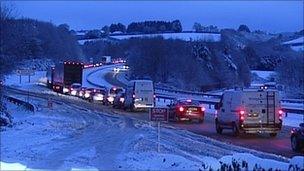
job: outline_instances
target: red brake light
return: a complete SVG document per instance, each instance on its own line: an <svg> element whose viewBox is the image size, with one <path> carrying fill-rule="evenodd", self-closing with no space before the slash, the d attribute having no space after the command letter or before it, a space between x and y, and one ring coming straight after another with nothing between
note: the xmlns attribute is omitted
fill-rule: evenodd
<svg viewBox="0 0 304 171"><path fill-rule="evenodd" d="M243 121L244 120L244 116L242 116L239 118Z"/></svg>
<svg viewBox="0 0 304 171"><path fill-rule="evenodd" d="M135 98L135 94L134 93L132 97Z"/></svg>
<svg viewBox="0 0 304 171"><path fill-rule="evenodd" d="M244 109L243 111L242 109L240 112L241 115L244 115L245 113Z"/></svg>
<svg viewBox="0 0 304 171"><path fill-rule="evenodd" d="M282 115L284 113L283 110L279 110L279 114Z"/></svg>
<svg viewBox="0 0 304 171"><path fill-rule="evenodd" d="M179 111L182 112L184 111L184 109L181 105L181 107L179 107Z"/></svg>
<svg viewBox="0 0 304 171"><path fill-rule="evenodd" d="M201 107L201 111L205 111L205 107Z"/></svg>

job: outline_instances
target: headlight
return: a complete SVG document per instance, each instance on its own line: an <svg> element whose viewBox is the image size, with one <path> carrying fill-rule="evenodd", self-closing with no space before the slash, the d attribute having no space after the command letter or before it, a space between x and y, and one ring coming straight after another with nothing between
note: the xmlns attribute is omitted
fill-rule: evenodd
<svg viewBox="0 0 304 171"><path fill-rule="evenodd" d="M83 92L81 90L79 93L79 96L83 96Z"/></svg>
<svg viewBox="0 0 304 171"><path fill-rule="evenodd" d="M76 90L72 90L71 92L72 93L70 94L75 96L77 93L77 91Z"/></svg>
<svg viewBox="0 0 304 171"><path fill-rule="evenodd" d="M122 97L120 97L119 101L120 99L120 103L121 101L122 103L126 100Z"/></svg>
<svg viewBox="0 0 304 171"><path fill-rule="evenodd" d="M90 96L90 94L89 93L85 93L84 97L87 98L91 97Z"/></svg>
<svg viewBox="0 0 304 171"><path fill-rule="evenodd" d="M94 100L98 101L102 101L104 97L102 94L95 94L93 97Z"/></svg>
<svg viewBox="0 0 304 171"><path fill-rule="evenodd" d="M63 93L68 93L69 91L69 89L64 87L63 89Z"/></svg>
<svg viewBox="0 0 304 171"><path fill-rule="evenodd" d="M106 99L110 102L113 102L114 101L114 97L111 96Z"/></svg>

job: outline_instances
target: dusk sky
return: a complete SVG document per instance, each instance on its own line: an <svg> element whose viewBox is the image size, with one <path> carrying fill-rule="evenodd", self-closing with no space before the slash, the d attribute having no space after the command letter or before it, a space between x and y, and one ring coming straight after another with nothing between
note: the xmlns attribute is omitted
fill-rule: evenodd
<svg viewBox="0 0 304 171"><path fill-rule="evenodd" d="M133 1L46 1L13 1L13 4L16 8L20 17L27 17L45 21L51 21L55 24L67 23L71 28L76 30L101 28L102 26L120 22L126 25L133 21L156 20L173 20L178 19L182 22L184 31L192 29L193 23L198 22L204 25L216 25L221 28L236 28L241 24L247 24L252 31L258 29L273 32L279 32L298 31L303 29L303 1L223 1Z"/></svg>

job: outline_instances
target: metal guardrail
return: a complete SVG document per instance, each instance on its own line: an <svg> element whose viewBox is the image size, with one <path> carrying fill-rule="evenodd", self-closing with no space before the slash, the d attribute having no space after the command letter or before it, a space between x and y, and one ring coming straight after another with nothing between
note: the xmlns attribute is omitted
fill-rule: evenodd
<svg viewBox="0 0 304 171"><path fill-rule="evenodd" d="M183 94L187 95L198 96L208 98L212 97L214 99L206 100L202 100L198 99L199 102L205 104L214 105L219 102L220 99L222 95L212 94L209 93L195 92L190 91L173 89L156 86L155 89L155 90L164 92L163 93L156 93L156 97L158 98L172 100L176 99L176 96L169 95L165 93L165 92L175 94ZM293 113L297 113L304 114L304 109L296 109L285 107L282 109L286 112ZM281 102L296 103L304 103L304 100L302 99L282 99ZM126 80L130 80L128 79L126 78ZM95 86L97 86L96 84Z"/></svg>
<svg viewBox="0 0 304 171"><path fill-rule="evenodd" d="M23 106L28 110L32 112L35 112L35 106L28 102L26 102L22 100L9 96L5 95L3 95L4 98L8 100L8 101L20 106L21 105Z"/></svg>

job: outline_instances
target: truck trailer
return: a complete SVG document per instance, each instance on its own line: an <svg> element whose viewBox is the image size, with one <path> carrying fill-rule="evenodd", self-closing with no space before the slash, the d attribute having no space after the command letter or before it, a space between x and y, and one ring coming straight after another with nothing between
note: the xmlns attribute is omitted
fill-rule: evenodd
<svg viewBox="0 0 304 171"><path fill-rule="evenodd" d="M111 64L112 63L111 56L102 56L101 60L103 64Z"/></svg>
<svg viewBox="0 0 304 171"><path fill-rule="evenodd" d="M69 93L71 85L74 84L78 84L83 85L83 81L85 81L83 78L83 74L84 64L79 62L61 62L52 67L51 69L51 73L49 77L51 79L50 83L52 88L55 92L64 93Z"/></svg>

